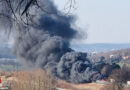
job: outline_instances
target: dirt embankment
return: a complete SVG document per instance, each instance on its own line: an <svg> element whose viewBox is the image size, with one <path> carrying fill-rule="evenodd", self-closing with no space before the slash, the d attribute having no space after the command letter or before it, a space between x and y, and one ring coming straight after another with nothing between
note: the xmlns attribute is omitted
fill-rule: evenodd
<svg viewBox="0 0 130 90"><path fill-rule="evenodd" d="M63 81L58 81L58 83L57 87L63 88L65 90L100 90L105 86L102 84L93 83L83 84L73 84L67 83Z"/></svg>

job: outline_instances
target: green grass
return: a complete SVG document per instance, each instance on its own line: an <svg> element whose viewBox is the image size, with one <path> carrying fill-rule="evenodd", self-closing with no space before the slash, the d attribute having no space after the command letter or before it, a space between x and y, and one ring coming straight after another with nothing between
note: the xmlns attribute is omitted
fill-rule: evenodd
<svg viewBox="0 0 130 90"><path fill-rule="evenodd" d="M127 67L130 67L130 64L122 62L118 62L120 63L116 63L122 68L125 64Z"/></svg>

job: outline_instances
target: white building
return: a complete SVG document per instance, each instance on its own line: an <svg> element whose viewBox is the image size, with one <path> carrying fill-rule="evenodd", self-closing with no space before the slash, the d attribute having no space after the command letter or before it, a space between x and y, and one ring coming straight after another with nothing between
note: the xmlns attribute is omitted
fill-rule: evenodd
<svg viewBox="0 0 130 90"><path fill-rule="evenodd" d="M130 81L127 81L127 85L130 86Z"/></svg>

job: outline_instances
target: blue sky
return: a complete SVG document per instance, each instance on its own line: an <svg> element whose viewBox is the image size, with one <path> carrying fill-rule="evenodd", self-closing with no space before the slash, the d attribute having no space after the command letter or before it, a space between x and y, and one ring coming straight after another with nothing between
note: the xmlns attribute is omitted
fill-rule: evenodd
<svg viewBox="0 0 130 90"><path fill-rule="evenodd" d="M76 5L77 9L72 13L74 14L78 17L76 22L78 27L79 27L87 33L88 37L87 39L82 40L82 43L130 43L130 0L76 0L77 4ZM67 0L55 0L55 2L58 6L61 11L64 7L65 3Z"/></svg>

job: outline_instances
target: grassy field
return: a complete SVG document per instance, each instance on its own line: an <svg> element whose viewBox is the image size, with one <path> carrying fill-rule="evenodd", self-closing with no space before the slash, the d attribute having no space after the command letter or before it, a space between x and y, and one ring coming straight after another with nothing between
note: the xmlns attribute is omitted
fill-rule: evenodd
<svg viewBox="0 0 130 90"><path fill-rule="evenodd" d="M118 62L120 63L116 63L122 68L125 64L127 67L130 67L130 64L122 62Z"/></svg>

